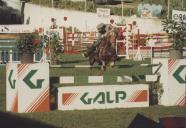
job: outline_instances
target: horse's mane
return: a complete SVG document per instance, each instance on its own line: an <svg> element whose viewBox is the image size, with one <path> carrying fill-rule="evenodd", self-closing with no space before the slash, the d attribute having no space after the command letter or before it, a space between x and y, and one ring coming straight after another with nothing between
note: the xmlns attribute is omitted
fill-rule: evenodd
<svg viewBox="0 0 186 128"><path fill-rule="evenodd" d="M111 40L110 42L111 37L109 36L110 35L106 36L102 38L100 43L97 48L101 48L99 47L104 48L102 47L106 48L111 47Z"/></svg>

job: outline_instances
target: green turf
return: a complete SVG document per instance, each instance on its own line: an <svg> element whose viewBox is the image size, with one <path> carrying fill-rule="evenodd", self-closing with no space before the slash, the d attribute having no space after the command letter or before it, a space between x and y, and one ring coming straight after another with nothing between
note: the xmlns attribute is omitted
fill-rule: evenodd
<svg viewBox="0 0 186 128"><path fill-rule="evenodd" d="M121 61L117 61L116 64L117 65L124 65L122 66L116 66L113 68L107 68L103 75L113 75L117 76L122 75L138 75L151 74L151 67L140 67L139 64L150 64L150 60L149 59L142 61L136 61L121 59ZM92 70L91 72L89 68L51 68L50 73L51 76L63 76L68 75L66 76L72 75L77 76L82 75L98 75L99 73L98 68L92 68ZM64 66L84 65L90 64L89 63L87 59L88 58L84 58L80 55L82 54L77 54L72 55L62 55L61 64ZM64 62L68 62L69 63L64 63Z"/></svg>
<svg viewBox="0 0 186 128"><path fill-rule="evenodd" d="M26 118L30 118L34 120L40 121L49 124L51 124L58 127L62 128L127 128L127 127L138 112L157 121L159 120L157 119L161 117L172 116L184 116L185 114L185 108L183 107L171 107L155 106L151 106L148 108L131 108L125 109L127 108L119 109L96 110L76 111L57 111L57 110L49 112L43 113L35 113L15 114ZM118 75L129 75L140 74L140 75L148 73L149 74L151 73L151 69L149 67L145 68L146 67L141 67L135 66L137 67L124 68L120 68L116 67L112 69L107 70L104 74L105 76ZM70 75L74 75L79 77L79 81L82 82L84 81L86 76L90 74L90 73L89 69L82 68L78 69L72 69L66 68L68 69L56 68L50 68L50 75L53 76ZM5 67L0 66L0 111L5 111L5 103L6 105L5 96L5 78L6 76L5 71ZM149 59L142 62L138 62L122 60L122 61L118 63L129 64L149 63ZM92 75L96 75L98 73L97 69L93 69ZM78 55L73 55L71 59L75 60L79 58ZM78 64L85 64L88 62L83 61ZM69 58L65 58L66 56L62 59L65 60L70 60ZM112 81L111 79L110 82Z"/></svg>
<svg viewBox="0 0 186 128"><path fill-rule="evenodd" d="M4 111L6 106L5 97L6 94L5 89L6 88L5 83L6 81L4 80L6 80L5 67L0 65L0 110L3 110Z"/></svg>
<svg viewBox="0 0 186 128"><path fill-rule="evenodd" d="M158 118L162 117L171 116L184 116L185 110L184 108L178 107L172 107L152 106L154 107L146 108L140 108L116 109L100 110L96 110L76 111L54 111L47 113L42 113L22 114L18 114L24 117L30 118L41 121L42 122L46 122L55 126L66 128L127 128L127 127L136 115L138 113L142 114L158 122Z"/></svg>

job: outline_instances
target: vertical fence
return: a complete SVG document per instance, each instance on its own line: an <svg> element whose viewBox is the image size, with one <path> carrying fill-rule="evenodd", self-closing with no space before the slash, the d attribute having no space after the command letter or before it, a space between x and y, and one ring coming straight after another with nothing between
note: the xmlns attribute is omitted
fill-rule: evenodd
<svg viewBox="0 0 186 128"><path fill-rule="evenodd" d="M20 61L19 52L17 49L13 48L12 49L4 48L5 49L0 49L0 63L3 64L10 62L19 62ZM43 54L42 50L40 50L35 54L35 58L34 62L39 62L41 59L43 55Z"/></svg>
<svg viewBox="0 0 186 128"><path fill-rule="evenodd" d="M67 31L66 36L64 47L65 53L78 53L77 51L81 49L83 49L90 45L91 44L95 41L96 41L97 35L97 33L95 32L78 32L74 33L68 32Z"/></svg>

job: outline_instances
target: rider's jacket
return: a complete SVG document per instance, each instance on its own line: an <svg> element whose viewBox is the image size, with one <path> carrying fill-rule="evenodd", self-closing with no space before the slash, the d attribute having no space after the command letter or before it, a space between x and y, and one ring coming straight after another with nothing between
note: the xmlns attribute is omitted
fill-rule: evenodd
<svg viewBox="0 0 186 128"><path fill-rule="evenodd" d="M107 36L112 33L114 29L111 25L106 25L102 23L98 25L97 28L98 32L98 36L96 40L92 45L89 50L88 53L91 52L89 53L96 51L97 46L100 44L101 40L105 38L105 37L109 37Z"/></svg>

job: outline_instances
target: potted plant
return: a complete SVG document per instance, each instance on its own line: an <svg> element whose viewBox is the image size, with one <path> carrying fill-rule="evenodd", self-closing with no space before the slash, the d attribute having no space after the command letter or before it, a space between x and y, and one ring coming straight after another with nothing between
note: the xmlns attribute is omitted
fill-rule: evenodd
<svg viewBox="0 0 186 128"><path fill-rule="evenodd" d="M161 82L160 84L159 80L158 82L152 83L150 84L149 89L149 101L150 105L155 105L161 102L161 98L164 92L163 86Z"/></svg>
<svg viewBox="0 0 186 128"><path fill-rule="evenodd" d="M182 22L178 22L173 20L167 19L163 21L163 30L170 34L170 35L172 39L172 49L169 50L170 58L179 59L180 59L184 56L182 56L183 47L186 43L186 23Z"/></svg>
<svg viewBox="0 0 186 128"><path fill-rule="evenodd" d="M17 47L20 54L20 57L21 63L33 63L33 59L34 55L42 46L42 44L40 40L39 39L38 33L28 33L26 34L20 34L17 41Z"/></svg>

